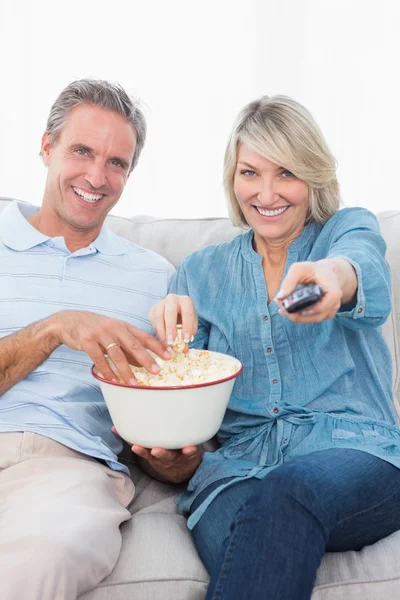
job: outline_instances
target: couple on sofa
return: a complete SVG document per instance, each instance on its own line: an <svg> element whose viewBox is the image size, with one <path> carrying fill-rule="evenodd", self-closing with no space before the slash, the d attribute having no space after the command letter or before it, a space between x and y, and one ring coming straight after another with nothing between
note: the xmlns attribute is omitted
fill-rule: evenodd
<svg viewBox="0 0 400 600"><path fill-rule="evenodd" d="M214 600L275 598L309 600L323 552L359 549L400 529L400 437L391 394L391 358L379 329L390 313L390 278L385 259L385 245L375 217L365 209L339 209L340 199L334 159L310 113L287 96L264 97L247 105L237 117L225 153L224 180L232 221L247 231L229 242L205 248L187 257L176 271L165 259L114 235L103 225L106 215L117 202L144 146L146 127L142 111L120 86L97 80L78 80L63 90L51 108L40 151L48 173L40 211L14 202L0 217L1 300L0 327L0 488L2 529L0 594L3 600L28 597L33 600L73 600L96 585L113 570L121 548L120 524L131 517L127 507L134 498L134 485L117 456L122 447L89 366L93 361L108 380L116 378L104 355L110 355L125 382L135 383L128 363L140 364L155 374L160 370L147 350L166 360L180 320L187 344L194 334L193 346L235 355L246 367L237 381L218 437L221 446L213 453L193 446L174 451L131 447L143 469L160 479L176 482L189 480L187 491L177 499L211 579L207 597ZM281 302L301 284L318 283L325 294L317 304L299 313L288 313Z"/></svg>

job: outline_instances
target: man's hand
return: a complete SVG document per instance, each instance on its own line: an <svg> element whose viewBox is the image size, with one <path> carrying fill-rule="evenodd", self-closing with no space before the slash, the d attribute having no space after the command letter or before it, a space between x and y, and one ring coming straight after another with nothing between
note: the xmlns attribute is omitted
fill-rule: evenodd
<svg viewBox="0 0 400 600"><path fill-rule="evenodd" d="M203 446L187 446L179 450L168 450L157 447L151 449L147 449L139 445L135 444L131 448L133 453L136 455L138 463L146 473L158 480L166 482L179 483L187 480L192 476L199 465L200 465L204 450ZM115 427L112 425L112 431L117 435L119 435Z"/></svg>
<svg viewBox="0 0 400 600"><path fill-rule="evenodd" d="M284 280L281 285L281 289L275 297L275 301L280 308L279 313L292 321L300 323L315 323L334 318L341 305L349 304L353 301L357 291L358 280L355 271L350 263L344 259L325 259L314 262L304 262L294 263L290 268ZM294 292L298 284L306 285L312 283L320 285L324 292L322 299L314 305L298 313L289 313L282 307L282 301L285 297Z"/></svg>
<svg viewBox="0 0 400 600"><path fill-rule="evenodd" d="M128 364L141 365L154 374L158 373L160 368L146 349L150 349L162 359L167 360L171 357L162 344L151 335L121 320L112 319L100 314L84 311L67 310L55 314L51 317L60 344L64 344L72 349L86 352L90 357L98 369L106 379L117 381L116 376L103 354L107 353L124 381L134 384L136 381Z"/></svg>
<svg viewBox="0 0 400 600"><path fill-rule="evenodd" d="M185 447L181 450L168 450L161 448L146 449L138 445L132 445L132 451L137 455L138 463L143 469L143 470L158 480L175 483L187 481L194 473L200 464L204 451L202 446L189 446Z"/></svg>

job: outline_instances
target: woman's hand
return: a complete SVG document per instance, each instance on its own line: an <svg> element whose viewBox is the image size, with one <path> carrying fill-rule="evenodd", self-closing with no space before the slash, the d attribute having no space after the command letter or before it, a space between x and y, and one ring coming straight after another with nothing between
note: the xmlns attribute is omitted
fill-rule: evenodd
<svg viewBox="0 0 400 600"><path fill-rule="evenodd" d="M280 308L279 313L291 320L300 323L315 323L334 318L341 305L350 304L354 299L357 292L357 277L354 269L348 261L339 258L337 259L325 259L314 262L306 262L296 263L291 266L282 284L281 289L275 297L275 301ZM282 301L285 297L294 292L298 284L305 285L313 283L322 286L324 294L319 302L299 313L289 313L283 308Z"/></svg>
<svg viewBox="0 0 400 600"><path fill-rule="evenodd" d="M167 297L152 307L149 313L149 317L153 328L159 340L167 346L171 346L174 342L177 336L177 323L182 322L182 333L183 341L187 344L196 333L198 325L198 320L192 300L189 296L170 294L166 296Z"/></svg>

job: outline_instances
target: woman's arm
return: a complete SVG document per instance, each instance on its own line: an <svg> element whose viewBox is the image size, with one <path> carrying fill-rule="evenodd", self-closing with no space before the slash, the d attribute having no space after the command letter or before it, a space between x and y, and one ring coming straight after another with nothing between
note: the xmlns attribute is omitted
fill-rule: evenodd
<svg viewBox="0 0 400 600"><path fill-rule="evenodd" d="M362 209L346 209L333 216L324 227L323 233L327 239L325 254L325 258L311 262L296 263L290 268L286 278L282 283L282 294L278 294L278 303L295 289L297 284L318 283L326 293L320 302L302 314L289 315L282 309L282 313L293 321L306 323L317 322L335 317L339 319L344 326L354 329L381 326L388 317L391 309L390 290L390 272L385 260L386 244L380 232L376 217L369 211Z"/></svg>

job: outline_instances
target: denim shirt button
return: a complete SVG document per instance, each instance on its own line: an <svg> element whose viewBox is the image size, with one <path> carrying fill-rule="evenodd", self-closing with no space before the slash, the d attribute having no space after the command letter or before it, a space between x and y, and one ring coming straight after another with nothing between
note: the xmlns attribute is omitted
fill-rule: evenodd
<svg viewBox="0 0 400 600"><path fill-rule="evenodd" d="M266 349L267 353L271 353L272 352L272 348L271 347L267 347Z"/></svg>
<svg viewBox="0 0 400 600"><path fill-rule="evenodd" d="M359 313L357 314L361 314L363 312L363 308L361 307L360 307L357 312Z"/></svg>
<svg viewBox="0 0 400 600"><path fill-rule="evenodd" d="M278 414L279 412L279 408L275 407L273 410L273 412L274 414Z"/></svg>
<svg viewBox="0 0 400 600"><path fill-rule="evenodd" d="M285 445L287 442L288 441L287 438L284 438L282 441L282 445Z"/></svg>
<svg viewBox="0 0 400 600"><path fill-rule="evenodd" d="M263 317L264 321L268 321L269 319L268 315L266 315Z"/></svg>
<svg viewBox="0 0 400 600"><path fill-rule="evenodd" d="M277 384L278 383L278 379L277 378L273 378L272 381L273 384Z"/></svg>

